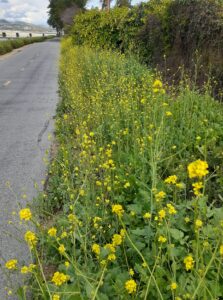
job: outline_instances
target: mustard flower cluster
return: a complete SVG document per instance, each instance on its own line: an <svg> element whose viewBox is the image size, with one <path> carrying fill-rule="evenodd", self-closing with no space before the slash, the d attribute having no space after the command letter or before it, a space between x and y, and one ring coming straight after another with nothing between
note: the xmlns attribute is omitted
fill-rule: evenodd
<svg viewBox="0 0 223 300"><path fill-rule="evenodd" d="M69 276L61 272L57 272L59 271L55 272L52 278L52 282L57 286L60 286L67 282L70 278Z"/></svg>
<svg viewBox="0 0 223 300"><path fill-rule="evenodd" d="M188 165L188 170L189 178L201 178L205 176L209 173L208 168L208 163L199 159L193 162Z"/></svg>

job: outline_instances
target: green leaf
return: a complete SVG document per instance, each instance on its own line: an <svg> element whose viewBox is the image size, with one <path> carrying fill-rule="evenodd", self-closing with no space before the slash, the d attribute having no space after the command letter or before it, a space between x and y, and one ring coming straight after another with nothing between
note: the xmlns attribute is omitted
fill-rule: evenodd
<svg viewBox="0 0 223 300"><path fill-rule="evenodd" d="M170 231L171 236L176 240L182 240L184 236L184 233L181 231L177 229L171 228Z"/></svg>
<svg viewBox="0 0 223 300"><path fill-rule="evenodd" d="M147 232L144 227L143 229L138 228L134 230L131 230L131 233L137 236L144 236L148 233Z"/></svg>
<svg viewBox="0 0 223 300"><path fill-rule="evenodd" d="M133 211L137 214L141 214L142 212L142 206L138 204L130 204L132 205L128 205L127 207L129 211Z"/></svg>

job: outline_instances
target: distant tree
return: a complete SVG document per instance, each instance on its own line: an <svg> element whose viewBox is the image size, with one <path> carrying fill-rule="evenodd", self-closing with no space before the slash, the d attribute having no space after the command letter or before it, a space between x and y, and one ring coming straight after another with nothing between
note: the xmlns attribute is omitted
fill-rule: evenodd
<svg viewBox="0 0 223 300"><path fill-rule="evenodd" d="M119 7L131 7L131 0L117 0L116 2L116 6Z"/></svg>
<svg viewBox="0 0 223 300"><path fill-rule="evenodd" d="M49 9L49 15L48 24L57 30L58 33L63 27L63 23L60 18L59 14L60 10L60 8L59 4L60 0L50 0L50 3L48 7Z"/></svg>
<svg viewBox="0 0 223 300"><path fill-rule="evenodd" d="M48 13L49 15L48 24L57 30L57 32L59 32L63 29L65 24L64 23L63 12L70 7L74 8L74 4L78 11L79 10L84 9L85 6L87 2L87 0L49 0L49 2L50 2L48 7L49 9Z"/></svg>

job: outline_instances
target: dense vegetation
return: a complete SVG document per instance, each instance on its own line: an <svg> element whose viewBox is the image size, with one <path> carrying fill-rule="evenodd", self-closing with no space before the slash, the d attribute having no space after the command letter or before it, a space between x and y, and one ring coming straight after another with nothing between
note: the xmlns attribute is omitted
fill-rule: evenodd
<svg viewBox="0 0 223 300"><path fill-rule="evenodd" d="M208 85L203 85L201 94L195 84L206 82L209 72L217 76L219 87L221 70L217 54L221 53L222 13L222 1L212 0L164 0L152 1L132 8L114 8L110 12L94 10L81 14L75 19L70 38L62 40L62 45L59 80L61 101L58 106L56 121L56 139L45 191L40 194L36 206L20 208L19 217L27 229L24 237L34 264L24 265L15 256L4 264L10 275L19 271L25 276L32 273L32 280L18 289L17 293L22 300L26 299L27 291L33 293L33 299L56 300L96 299L101 300L113 299L214 300L223 298L223 195L223 108L221 103L214 100L210 95L212 76ZM168 77L168 65L176 71L182 62L190 77L190 86L181 81L173 87L163 82L160 73L148 68L148 64L162 68L164 55L166 65L162 77ZM199 66L199 58L203 66L203 74ZM191 63L197 57L197 63Z"/></svg>
<svg viewBox="0 0 223 300"><path fill-rule="evenodd" d="M0 55L2 55L12 51L14 49L16 49L22 47L22 46L37 42L41 42L47 39L46 37L35 37L31 38L23 38L13 39L5 41L0 41Z"/></svg>
<svg viewBox="0 0 223 300"><path fill-rule="evenodd" d="M85 7L87 3L87 0L49 0L49 7L48 5L49 11L48 10L49 15L48 24L54 28L59 32L63 30L67 31L69 27L72 23L74 17L81 11L85 12L86 11ZM131 7L131 0L116 0L115 6L119 7ZM100 0L101 4L102 10L109 10L110 8L110 4L111 0ZM65 14L66 16L63 15Z"/></svg>
<svg viewBox="0 0 223 300"><path fill-rule="evenodd" d="M185 1L179 0L152 0L147 3L141 4L130 9L124 8L118 8L114 9L109 12L105 11L92 10L79 15L75 19L72 31L73 40L75 44L82 45L88 45L94 48L117 49L125 53L131 53L137 56L140 61L154 67L156 67L163 72L164 79L170 81L178 81L187 74L191 81L201 87L205 83L211 81L212 89L215 94L221 94L223 69L221 61L223 54L223 5L222 1L214 0L189 0Z"/></svg>
<svg viewBox="0 0 223 300"><path fill-rule="evenodd" d="M154 74L135 60L110 51L96 51L85 47L74 47L68 39L62 45L60 84L60 92L62 100L58 108L56 123L56 135L57 153L50 165L48 188L39 199L40 203L38 214L26 207L19 212L20 219L27 225L27 231L24 236L36 265L23 266L17 257L6 263L6 267L12 272L17 269L23 274L34 274L28 290L33 290L33 299L165 299L216 299L223 296L223 274L222 270L223 250L222 224L223 220L222 196L222 146L223 110L222 105L211 98L208 93L200 95L195 91L182 87L177 95ZM20 287L19 294L21 299L25 299L26 287ZM45 217L44 225L39 225L37 214ZM30 225L34 223L38 226L35 233Z"/></svg>

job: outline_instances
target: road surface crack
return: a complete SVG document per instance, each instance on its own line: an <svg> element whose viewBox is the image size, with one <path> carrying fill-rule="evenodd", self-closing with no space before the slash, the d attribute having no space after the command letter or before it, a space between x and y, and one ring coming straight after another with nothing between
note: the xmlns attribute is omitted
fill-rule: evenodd
<svg viewBox="0 0 223 300"><path fill-rule="evenodd" d="M38 135L37 143L39 144L42 140L42 138L44 134L49 126L50 122L50 119L46 120L46 121L42 129Z"/></svg>

